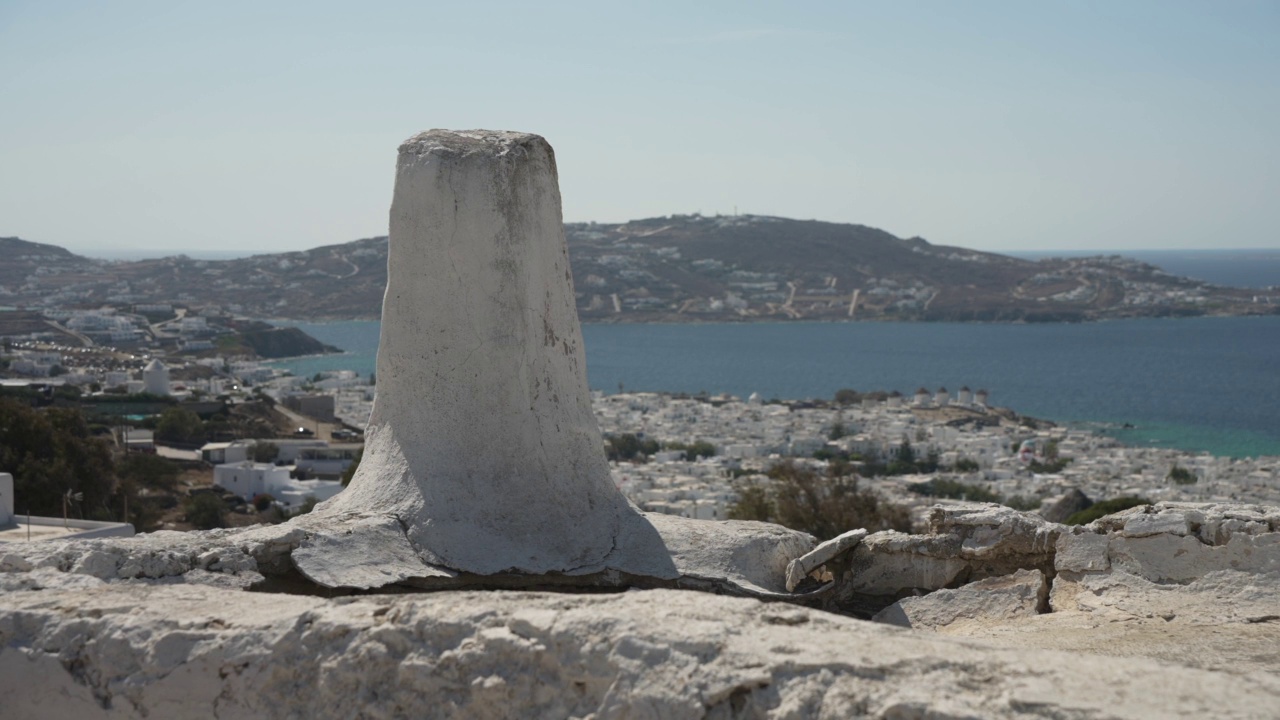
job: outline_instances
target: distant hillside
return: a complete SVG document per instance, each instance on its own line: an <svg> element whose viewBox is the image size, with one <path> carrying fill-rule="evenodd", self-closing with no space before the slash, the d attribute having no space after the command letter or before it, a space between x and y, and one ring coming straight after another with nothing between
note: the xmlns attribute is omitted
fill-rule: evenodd
<svg viewBox="0 0 1280 720"><path fill-rule="evenodd" d="M576 223L565 226L581 318L603 322L845 319L1068 321L1122 316L1275 313L1280 299L1257 298L1256 291L1220 287L1167 274L1153 266L1118 256L1029 260L930 243L920 238L900 239L884 231L865 226L758 216L705 217L694 215L637 220L621 224ZM377 237L304 251L220 261L174 257L133 262L110 262L79 257L61 248L10 238L0 240L6 259L0 266L0 304L52 307L160 303L219 308L235 315L303 320L378 318L386 279L386 237Z"/></svg>
<svg viewBox="0 0 1280 720"><path fill-rule="evenodd" d="M238 341L249 349L259 358L274 359L343 352L340 348L324 344L295 327L274 327L256 321L250 326L238 328L239 333Z"/></svg>

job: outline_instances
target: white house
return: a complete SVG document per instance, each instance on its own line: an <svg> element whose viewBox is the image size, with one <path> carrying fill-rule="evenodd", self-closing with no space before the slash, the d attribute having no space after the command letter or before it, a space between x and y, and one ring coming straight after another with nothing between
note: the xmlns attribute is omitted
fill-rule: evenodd
<svg viewBox="0 0 1280 720"><path fill-rule="evenodd" d="M324 501L340 493L343 488L339 480L291 480L289 485L277 487L271 494L280 503L290 510L295 510L304 504L308 498L314 498L318 501Z"/></svg>
<svg viewBox="0 0 1280 720"><path fill-rule="evenodd" d="M291 480L288 468L265 463L259 463L246 460L214 466L214 484L221 487L245 499L252 499L255 495L268 494L275 494L270 488L287 485Z"/></svg>
<svg viewBox="0 0 1280 720"><path fill-rule="evenodd" d="M300 449L295 464L298 471L306 472L308 476L335 478L340 477L354 461L356 456L363 448L363 444L337 444L329 447L312 447Z"/></svg>
<svg viewBox="0 0 1280 720"><path fill-rule="evenodd" d="M268 464L246 461L214 466L214 484L248 500L258 495L267 494L289 509L295 509L312 497L322 501L330 498L343 490L340 481L316 480L301 481L291 478L288 468Z"/></svg>
<svg viewBox="0 0 1280 720"><path fill-rule="evenodd" d="M216 465L239 463L248 460L248 454L253 442L244 440L236 440L229 442L209 442L200 448L201 458L204 462Z"/></svg>
<svg viewBox="0 0 1280 720"><path fill-rule="evenodd" d="M105 379L104 383L106 387L112 388L126 385L132 379L130 373L126 371L110 371L105 374Z"/></svg>

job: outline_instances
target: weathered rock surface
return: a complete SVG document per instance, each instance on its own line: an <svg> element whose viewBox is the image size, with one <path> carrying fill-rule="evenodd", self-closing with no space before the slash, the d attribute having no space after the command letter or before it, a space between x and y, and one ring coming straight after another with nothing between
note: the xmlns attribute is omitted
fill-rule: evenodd
<svg viewBox="0 0 1280 720"><path fill-rule="evenodd" d="M642 591L602 596L488 592L321 599L129 582L58 591L9 591L0 597L0 692L7 717L54 718L216 717L223 718L473 717L728 718L1191 717L1256 718L1271 716L1280 701L1280 681L1271 673L1197 670L1140 658L1079 657L1057 652L1013 649L877 625L792 606L678 591Z"/></svg>
<svg viewBox="0 0 1280 720"><path fill-rule="evenodd" d="M1280 554L1275 542L1278 509L1258 506L1160 503L1108 516L1086 527L1062 528L1057 539L1049 613L990 622L957 622L945 627L943 632L1028 647L1062 649L1095 655L1152 657L1192 667L1237 672L1280 672L1280 574L1273 571Z"/></svg>
<svg viewBox="0 0 1280 720"><path fill-rule="evenodd" d="M0 546L0 574L45 569L90 576L103 580L156 579L186 576L201 571L205 580L214 575L221 576L217 583L246 587L263 579L263 575L281 575L291 570L289 553L302 542L306 534L300 527L287 525L231 530L214 530L202 532L175 532L165 531L126 538L28 543L10 543Z"/></svg>
<svg viewBox="0 0 1280 720"><path fill-rule="evenodd" d="M804 537L761 523L700 523L701 533L671 533L679 518L650 517L656 536L681 538L663 545L682 588L736 589L868 615L878 610L916 629L896 629L803 607L663 589L604 595L442 591L412 595L366 595L332 598L243 591L245 587L290 587L291 564L327 540L310 519L276 527L7 546L0 555L0 697L17 717L350 717L454 716L735 717L1272 717L1280 699L1280 546L1276 542L1280 510L1250 506L1161 504L1127 511L1078 529L1056 525L999 506L954 504L932 510L929 535L850 533L813 551ZM792 559L839 569L832 595L820 598L778 592ZM350 570L384 578L409 572L418 558L405 543L404 569L371 561ZM469 576L427 578L429 588L468 587ZM397 537L396 524L363 517L377 531ZM878 607L846 588L876 589Z"/></svg>
<svg viewBox="0 0 1280 720"><path fill-rule="evenodd" d="M821 543L802 556L790 561L786 569L786 591L794 591L803 579L810 573L855 547L867 534L866 528L849 531L827 541Z"/></svg>
<svg viewBox="0 0 1280 720"><path fill-rule="evenodd" d="M1039 570L1021 570L1010 575L983 579L953 590L939 590L924 596L904 598L874 616L873 621L904 627L934 630L943 630L958 623L993 624L1038 615L1048 600L1049 586L1043 572Z"/></svg>
<svg viewBox="0 0 1280 720"><path fill-rule="evenodd" d="M1022 513L1000 505L977 503L957 503L933 508L930 513L928 534L912 535L891 531L883 531L866 536L847 558L847 568L834 591L833 606L869 617L900 598L963 585L983 578L1003 576L1024 569L1037 568L1051 573L1057 539L1065 527L1047 521L1036 515Z"/></svg>

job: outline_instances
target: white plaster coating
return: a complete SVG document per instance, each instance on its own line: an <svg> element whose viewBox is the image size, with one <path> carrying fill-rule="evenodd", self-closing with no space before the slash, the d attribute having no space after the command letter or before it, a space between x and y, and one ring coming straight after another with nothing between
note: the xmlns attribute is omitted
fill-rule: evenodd
<svg viewBox="0 0 1280 720"><path fill-rule="evenodd" d="M409 542L402 527L395 517L388 515L355 517L336 532L329 532L322 528L314 528L292 553L291 558L296 567L303 568L310 579L327 587L340 586L361 589L378 588L416 578L431 577L455 577L458 573L442 568L425 565ZM340 565L333 562L335 547L344 560Z"/></svg>
<svg viewBox="0 0 1280 720"><path fill-rule="evenodd" d="M388 275L377 364L378 392L367 431L364 457L348 489L295 523L309 534L290 559L307 578L327 587L374 588L398 582L429 588L431 577L532 575L597 576L584 585L607 583L619 573L662 580L714 580L717 588L761 594L785 593L785 563L813 547L813 537L780 527L746 523L715 523L639 513L614 486L591 405L563 226L554 153L543 137L513 132L432 130L401 145L391 214Z"/></svg>
<svg viewBox="0 0 1280 720"><path fill-rule="evenodd" d="M325 511L377 511L395 515L425 562L481 575L509 571L543 573L600 567L612 549L625 515L635 514L611 480L590 401L563 228L555 158L549 143L537 135L510 132L433 130L413 137L400 147L390 225L388 280L377 363L379 389L367 431L364 460L347 490L324 505Z"/></svg>

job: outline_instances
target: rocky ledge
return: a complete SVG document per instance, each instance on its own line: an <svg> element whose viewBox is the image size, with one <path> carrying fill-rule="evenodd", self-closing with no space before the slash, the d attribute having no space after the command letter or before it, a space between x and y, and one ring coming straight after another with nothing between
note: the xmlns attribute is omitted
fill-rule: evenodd
<svg viewBox="0 0 1280 720"><path fill-rule="evenodd" d="M825 594L799 587L795 602L768 602L666 588L602 594L486 591L386 592L332 596L300 581L289 560L309 532L297 526L11 546L0 550L0 697L12 717L889 717L1275 717L1280 690L1280 509L1260 506L1163 504L1139 507L1076 529L992 505L958 504L934 508L928 534L856 533L815 550L792 566L830 589Z"/></svg>

